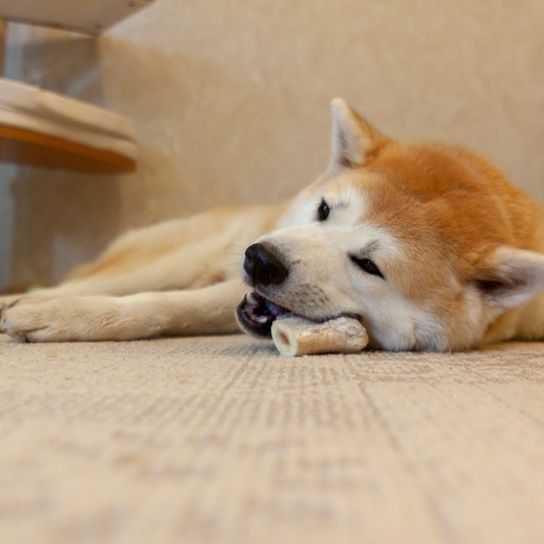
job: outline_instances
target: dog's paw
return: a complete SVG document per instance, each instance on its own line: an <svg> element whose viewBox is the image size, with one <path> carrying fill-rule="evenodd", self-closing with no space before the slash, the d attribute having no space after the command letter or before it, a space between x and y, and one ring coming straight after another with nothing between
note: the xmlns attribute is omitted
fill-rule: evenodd
<svg viewBox="0 0 544 544"><path fill-rule="evenodd" d="M18 304L23 303L25 304L41 302L47 300L44 296L23 293L23 294L10 295L0 296L0 318L2 317L3 313Z"/></svg>
<svg viewBox="0 0 544 544"><path fill-rule="evenodd" d="M61 300L30 304L23 298L3 302L0 320L0 331L18 340L27 342L36 341L48 341L62 340L65 335L67 320L66 314L63 310Z"/></svg>
<svg viewBox="0 0 544 544"><path fill-rule="evenodd" d="M0 317L2 316L3 312L12 306L19 302L20 299L24 297L24 295L6 295L0 297Z"/></svg>
<svg viewBox="0 0 544 544"><path fill-rule="evenodd" d="M18 340L26 342L44 342L67 341L101 340L108 338L108 326L112 323L118 321L118 310L114 301L106 297L101 298L89 297L68 297L44 301L23 298L5 305L0 319L0 331Z"/></svg>

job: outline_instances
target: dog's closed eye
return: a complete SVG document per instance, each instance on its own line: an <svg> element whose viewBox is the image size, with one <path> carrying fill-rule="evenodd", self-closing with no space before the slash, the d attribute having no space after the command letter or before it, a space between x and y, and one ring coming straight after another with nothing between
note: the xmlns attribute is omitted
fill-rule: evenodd
<svg viewBox="0 0 544 544"><path fill-rule="evenodd" d="M350 258L352 262L365 272L371 275L374 275L385 279L382 273L376 264L371 260L367 258L360 258L352 255Z"/></svg>

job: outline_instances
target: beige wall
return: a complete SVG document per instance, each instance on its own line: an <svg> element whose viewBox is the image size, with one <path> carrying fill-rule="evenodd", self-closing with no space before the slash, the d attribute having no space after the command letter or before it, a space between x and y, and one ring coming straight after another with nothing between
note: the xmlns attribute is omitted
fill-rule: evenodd
<svg viewBox="0 0 544 544"><path fill-rule="evenodd" d="M103 105L135 119L141 138L141 166L135 175L98 177L25 168L0 167L0 284L56 281L69 266L96 254L111 237L124 229L234 201L275 201L289 195L313 178L327 161L330 98L343 95L388 133L402 137L451 140L472 145L495 160L513 179L536 196L544 200L544 5L541 0L394 0L382 1L356 0L201 0L197 1L157 0L157 4L96 40L76 35L11 25L7 75Z"/></svg>

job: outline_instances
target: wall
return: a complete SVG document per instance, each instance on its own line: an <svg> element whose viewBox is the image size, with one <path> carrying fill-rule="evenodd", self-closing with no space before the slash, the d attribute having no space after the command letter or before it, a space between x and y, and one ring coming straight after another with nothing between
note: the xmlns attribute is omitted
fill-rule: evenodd
<svg viewBox="0 0 544 544"><path fill-rule="evenodd" d="M310 181L327 162L330 98L343 95L386 132L403 138L429 138L464 142L491 156L515 181L544 200L544 46L544 4L539 0L478 0L391 0L384 2L361 0L232 0L228 2L161 0L98 39L10 24L7 75L111 108L135 119L141 139L141 162L136 175L98 177L25 168L0 167L0 285L55 282L73 264L93 256L116 234L124 229L235 201L278 201Z"/></svg>

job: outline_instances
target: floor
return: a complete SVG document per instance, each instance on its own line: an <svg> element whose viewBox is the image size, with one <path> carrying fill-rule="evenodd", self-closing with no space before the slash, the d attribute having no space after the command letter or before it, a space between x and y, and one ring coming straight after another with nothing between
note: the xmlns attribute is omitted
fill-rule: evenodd
<svg viewBox="0 0 544 544"><path fill-rule="evenodd" d="M327 543L541 543L544 530L544 344L503 346L479 353L452 354L372 353L287 359L278 357L269 344L238 336L115 343L30 345L14 343L0 336L0 541L14 543L203 543L210 544Z"/></svg>

